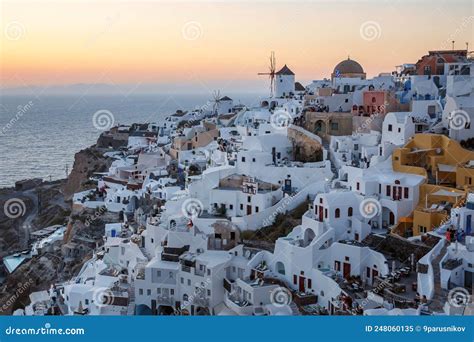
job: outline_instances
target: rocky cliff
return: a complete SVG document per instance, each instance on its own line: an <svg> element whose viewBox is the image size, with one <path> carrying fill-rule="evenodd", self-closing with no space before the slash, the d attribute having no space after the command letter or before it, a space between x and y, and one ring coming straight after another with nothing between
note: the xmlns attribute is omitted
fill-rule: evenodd
<svg viewBox="0 0 474 342"><path fill-rule="evenodd" d="M78 152L75 156L73 168L63 188L63 193L66 200L70 200L75 192L77 192L93 188L96 185L89 179L95 172L106 172L109 168L113 160L110 158L104 157L103 154L109 150L107 149L98 147L95 145Z"/></svg>

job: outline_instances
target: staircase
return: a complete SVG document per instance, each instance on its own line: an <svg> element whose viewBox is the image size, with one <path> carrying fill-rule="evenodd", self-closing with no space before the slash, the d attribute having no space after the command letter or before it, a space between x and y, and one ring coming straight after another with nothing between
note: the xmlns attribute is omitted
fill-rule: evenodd
<svg viewBox="0 0 474 342"><path fill-rule="evenodd" d="M437 310L442 310L443 307L446 300L446 290L442 289L441 284L440 263L442 259L446 254L447 250L447 244L445 244L437 256L431 262L433 270L434 280L434 293L432 301L430 305L430 309L434 311Z"/></svg>
<svg viewBox="0 0 474 342"><path fill-rule="evenodd" d="M129 302L127 310L127 315L130 316L135 314L135 289L133 285L131 284L128 292L129 296Z"/></svg>
<svg viewBox="0 0 474 342"><path fill-rule="evenodd" d="M298 316L302 314L301 313L299 310L297 305L292 301L289 306L292 312L293 317L294 316Z"/></svg>
<svg viewBox="0 0 474 342"><path fill-rule="evenodd" d="M147 259L147 260L151 260L152 258L152 257L144 247L140 247L140 250Z"/></svg>

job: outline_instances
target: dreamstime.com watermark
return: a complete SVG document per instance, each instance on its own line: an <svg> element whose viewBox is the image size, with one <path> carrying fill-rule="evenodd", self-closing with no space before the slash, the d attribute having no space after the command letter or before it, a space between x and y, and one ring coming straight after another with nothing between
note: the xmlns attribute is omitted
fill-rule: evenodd
<svg viewBox="0 0 474 342"><path fill-rule="evenodd" d="M278 214L283 214L285 213L287 208L294 199L295 195L291 196L289 196L284 198L280 204L273 213L266 218L263 222L263 227L269 226L273 224Z"/></svg>
<svg viewBox="0 0 474 342"><path fill-rule="evenodd" d="M107 212L107 208L104 206L102 206L98 208L98 210L93 214L95 215L89 215L86 219L84 223L86 227L89 227L92 223L98 219L104 214Z"/></svg>
<svg viewBox="0 0 474 342"><path fill-rule="evenodd" d="M5 135L7 131L9 131L20 119L22 117L33 107L34 103L33 101L29 101L26 105L19 105L17 108L16 114L8 121L6 125L2 127L0 131L0 135Z"/></svg>
<svg viewBox="0 0 474 342"><path fill-rule="evenodd" d="M11 219L16 219L25 215L26 211L26 205L24 201L18 198L12 198L7 200L4 204L4 215Z"/></svg>
<svg viewBox="0 0 474 342"><path fill-rule="evenodd" d="M45 323L44 327L34 328L16 328L11 326L7 327L4 331L6 335L63 335L85 335L85 328L52 328L50 323Z"/></svg>
<svg viewBox="0 0 474 342"><path fill-rule="evenodd" d="M0 313L2 312L6 312L16 301L18 299L31 287L34 283L33 279L29 278L25 283L19 283L18 286L13 294L3 303L2 304L0 308Z"/></svg>

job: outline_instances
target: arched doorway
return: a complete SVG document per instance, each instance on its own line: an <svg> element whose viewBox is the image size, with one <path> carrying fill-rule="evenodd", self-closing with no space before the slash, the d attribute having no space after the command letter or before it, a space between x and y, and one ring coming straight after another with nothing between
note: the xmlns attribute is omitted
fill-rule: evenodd
<svg viewBox="0 0 474 342"><path fill-rule="evenodd" d="M310 244L313 240L315 238L315 234L313 230L309 228L305 230L304 235L304 245L306 246Z"/></svg>
<svg viewBox="0 0 474 342"><path fill-rule="evenodd" d="M394 225L396 224L396 217L394 213L389 208L385 207L383 207L382 212L382 227L385 228L389 228Z"/></svg>

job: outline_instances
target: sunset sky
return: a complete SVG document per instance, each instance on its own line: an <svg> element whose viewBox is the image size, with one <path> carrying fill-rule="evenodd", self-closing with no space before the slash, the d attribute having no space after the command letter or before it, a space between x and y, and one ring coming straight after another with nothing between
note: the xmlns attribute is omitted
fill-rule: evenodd
<svg viewBox="0 0 474 342"><path fill-rule="evenodd" d="M185 84L203 88L218 85L229 88L243 87L246 82L255 86L267 81L256 73L267 70L270 51L275 50L278 68L286 63L296 74L297 80L306 83L313 79L329 77L335 64L349 55L363 66L369 76L393 70L395 65L414 62L429 50L451 48L451 40L455 40L456 48L464 49L467 41L474 50L473 31L473 2L468 0L422 1L383 0L371 1L191 1L129 1L107 0L85 1L35 1L1 1L1 87L46 86L82 83L145 84L161 84L172 88Z"/></svg>

